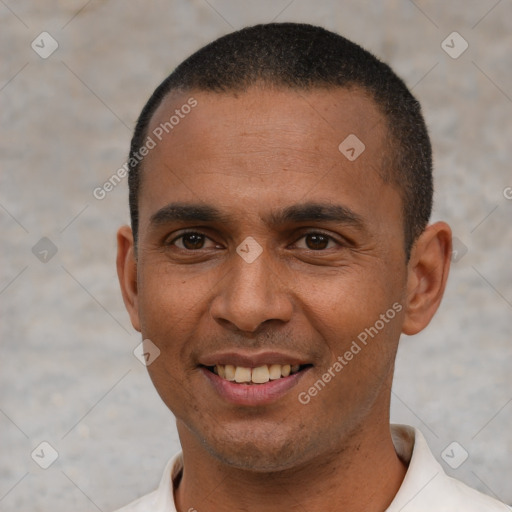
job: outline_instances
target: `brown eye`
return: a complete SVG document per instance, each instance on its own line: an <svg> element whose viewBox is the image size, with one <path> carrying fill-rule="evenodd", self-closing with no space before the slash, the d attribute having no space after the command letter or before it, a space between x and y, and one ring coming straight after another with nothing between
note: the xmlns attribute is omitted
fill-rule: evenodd
<svg viewBox="0 0 512 512"><path fill-rule="evenodd" d="M203 248L204 243L204 236L200 234L194 233L190 233L183 236L183 244L185 248L190 250Z"/></svg>
<svg viewBox="0 0 512 512"><path fill-rule="evenodd" d="M326 248L329 244L330 238L324 235L317 233L307 234L305 237L306 244L309 249L314 250L321 250Z"/></svg>
<svg viewBox="0 0 512 512"><path fill-rule="evenodd" d="M304 240L299 248L302 249L308 249L311 251L321 251L325 249L329 249L334 246L329 247L329 243L333 243L335 247L340 245L334 238L330 236L323 233L317 232L311 232L303 235L296 243L297 245L300 240Z"/></svg>
<svg viewBox="0 0 512 512"><path fill-rule="evenodd" d="M206 240L206 236L200 233L189 232L191 233L186 233L175 239L173 242L180 248L188 250L198 250L203 248Z"/></svg>

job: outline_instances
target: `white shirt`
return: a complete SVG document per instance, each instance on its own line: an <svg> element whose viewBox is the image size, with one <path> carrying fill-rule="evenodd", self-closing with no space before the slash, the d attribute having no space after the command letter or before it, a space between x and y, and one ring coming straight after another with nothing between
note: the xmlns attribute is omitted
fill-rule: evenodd
<svg viewBox="0 0 512 512"><path fill-rule="evenodd" d="M394 446L398 455L409 466L399 491L385 512L510 512L512 508L471 488L459 481L448 476L434 457L420 431L406 425L391 425ZM177 453L167 464L158 488L151 493L118 510L117 512L176 512L172 486L175 478L181 471L183 462L181 453Z"/></svg>

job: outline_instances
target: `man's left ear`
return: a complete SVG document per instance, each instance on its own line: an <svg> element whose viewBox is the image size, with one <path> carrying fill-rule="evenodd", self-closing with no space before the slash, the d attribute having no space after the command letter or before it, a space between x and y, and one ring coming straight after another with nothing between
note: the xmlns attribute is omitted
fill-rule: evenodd
<svg viewBox="0 0 512 512"><path fill-rule="evenodd" d="M407 292L405 314L402 330L403 334L412 335L418 333L426 327L434 315L439 306L444 293L450 266L452 247L452 235L450 227L444 222L438 222L428 226L416 241L412 249L408 267Z"/></svg>

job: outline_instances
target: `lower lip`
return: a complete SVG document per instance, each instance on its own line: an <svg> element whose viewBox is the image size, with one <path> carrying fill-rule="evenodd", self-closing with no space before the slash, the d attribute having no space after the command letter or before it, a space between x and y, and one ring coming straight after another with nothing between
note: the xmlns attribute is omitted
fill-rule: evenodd
<svg viewBox="0 0 512 512"><path fill-rule="evenodd" d="M202 372L209 380L219 395L226 400L232 403L239 405L253 406L269 404L276 401L286 394L290 389L294 387L309 369L308 367L294 374L261 384L240 384L230 381L225 380L204 367L201 367Z"/></svg>

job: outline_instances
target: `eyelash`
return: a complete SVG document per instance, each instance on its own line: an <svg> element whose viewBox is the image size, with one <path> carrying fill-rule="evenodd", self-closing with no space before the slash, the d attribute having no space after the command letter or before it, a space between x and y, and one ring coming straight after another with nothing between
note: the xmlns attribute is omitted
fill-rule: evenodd
<svg viewBox="0 0 512 512"><path fill-rule="evenodd" d="M330 241L334 242L339 248L346 245L335 239L333 236L318 230L311 231L305 232L293 243L295 243L309 235L320 235L326 237ZM190 234L194 234L204 236L207 240L214 241L205 234L199 231L191 230L180 233L181 234L165 244L167 246L174 246L176 241L181 239L185 236ZM203 249L184 249L178 246L178 249L189 252L197 252ZM306 249L315 252L321 252L327 250L327 249L314 250L312 249Z"/></svg>

